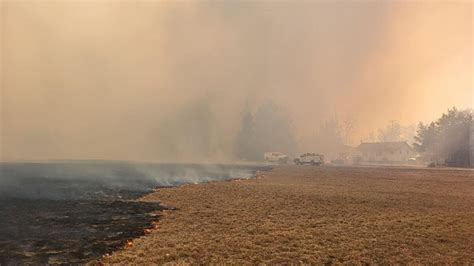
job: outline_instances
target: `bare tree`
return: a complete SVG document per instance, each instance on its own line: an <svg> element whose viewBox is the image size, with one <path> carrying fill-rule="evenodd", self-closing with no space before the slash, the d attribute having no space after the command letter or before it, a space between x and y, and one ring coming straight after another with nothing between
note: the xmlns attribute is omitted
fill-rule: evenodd
<svg viewBox="0 0 474 266"><path fill-rule="evenodd" d="M401 141L402 139L402 128L398 121L392 120L391 120L388 125L384 128L379 129L378 134L378 140L381 142L388 142Z"/></svg>

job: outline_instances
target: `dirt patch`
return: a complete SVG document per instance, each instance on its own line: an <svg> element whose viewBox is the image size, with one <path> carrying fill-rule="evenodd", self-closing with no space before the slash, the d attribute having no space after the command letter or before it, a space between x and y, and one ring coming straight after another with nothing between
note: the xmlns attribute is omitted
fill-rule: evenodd
<svg viewBox="0 0 474 266"><path fill-rule="evenodd" d="M268 172L260 172L255 179L182 186L168 189L160 189L144 197L143 201L159 201L168 206L176 207L177 210L163 212L163 218L149 235L134 240L130 247L116 252L101 261L115 263L187 263L212 263L217 262L240 263L349 263L474 263L474 171L400 168L281 166Z"/></svg>

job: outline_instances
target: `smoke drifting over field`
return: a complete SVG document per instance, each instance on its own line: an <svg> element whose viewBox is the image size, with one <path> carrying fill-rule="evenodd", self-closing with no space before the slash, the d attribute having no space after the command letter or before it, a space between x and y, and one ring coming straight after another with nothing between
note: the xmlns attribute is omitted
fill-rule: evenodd
<svg viewBox="0 0 474 266"><path fill-rule="evenodd" d="M176 161L222 161L234 159L237 134L241 129L242 112L247 108L254 114L265 102L272 101L285 110L291 118L298 151L318 147L314 137L319 127L336 115L342 120L351 119L356 125L352 138L355 142L393 119L405 124L433 120L450 106L464 108L472 106L472 6L471 2L334 2L211 2L45 1L1 1L1 8L1 160L33 159L106 159Z"/></svg>
<svg viewBox="0 0 474 266"><path fill-rule="evenodd" d="M0 163L0 201L5 198L26 199L78 200L117 200L133 198L148 192L157 187L165 187L174 186L185 183L195 183L228 180L232 178L251 178L258 170L267 170L268 166L258 165L241 165L181 164L158 164L103 161L74 161L70 162L32 163Z"/></svg>

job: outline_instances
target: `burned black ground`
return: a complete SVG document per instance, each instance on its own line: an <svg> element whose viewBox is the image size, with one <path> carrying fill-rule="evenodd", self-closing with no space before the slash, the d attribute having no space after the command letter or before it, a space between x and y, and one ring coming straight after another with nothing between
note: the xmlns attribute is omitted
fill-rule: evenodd
<svg viewBox="0 0 474 266"><path fill-rule="evenodd" d="M0 226L0 265L23 263L39 264L48 263L79 263L86 262L99 257L103 254L111 252L124 245L124 241L143 235L143 229L151 226L152 221L159 219L153 212L164 208L157 203L149 203L117 200L113 201L92 201L70 200L65 201L42 199L1 199L0 204L1 215Z"/></svg>
<svg viewBox="0 0 474 266"><path fill-rule="evenodd" d="M151 227L152 222L159 219L157 212L164 209L158 202L141 202L136 200L158 187L169 187L184 183L194 183L252 176L263 166L247 165L207 165L185 164L159 164L116 162L78 162L26 163L0 163L0 265L19 264L72 263L82 263L94 260L123 246L128 239L136 238L144 233L144 229Z"/></svg>

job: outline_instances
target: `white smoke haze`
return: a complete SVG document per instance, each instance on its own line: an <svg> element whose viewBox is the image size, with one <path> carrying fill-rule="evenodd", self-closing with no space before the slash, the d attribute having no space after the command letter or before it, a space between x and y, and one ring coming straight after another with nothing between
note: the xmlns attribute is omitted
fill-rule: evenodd
<svg viewBox="0 0 474 266"><path fill-rule="evenodd" d="M192 2L146 1L22 1L6 0L1 2L1 124L1 160L98 159L183 162L228 161L236 159L236 140L246 108L254 115L266 102L272 102L288 113L296 143L292 152L307 152L320 148L317 133L323 124L337 116L340 121L354 121L354 127L345 144L355 144L394 119L404 126L434 120L450 107L472 108L472 2L363 2L341 1L336 2L310 1L259 2L239 1L230 2L198 1Z"/></svg>
<svg viewBox="0 0 474 266"><path fill-rule="evenodd" d="M47 163L25 162L0 163L0 199L7 198L47 199L62 200L95 200L118 199L123 195L134 193L142 194L148 192L157 187L166 187L189 183L197 183L226 180L238 178L244 179L253 177L257 171L263 171L269 168L265 166L253 164L238 165L208 164L160 164L112 161L56 161Z"/></svg>

